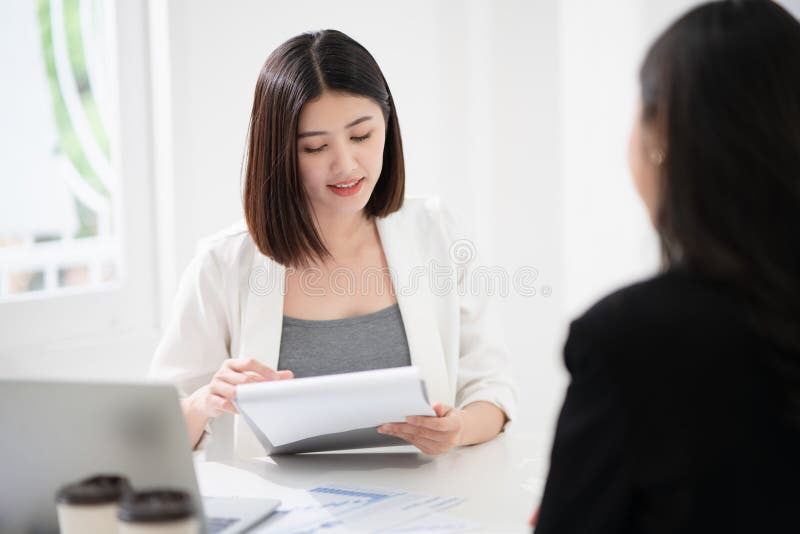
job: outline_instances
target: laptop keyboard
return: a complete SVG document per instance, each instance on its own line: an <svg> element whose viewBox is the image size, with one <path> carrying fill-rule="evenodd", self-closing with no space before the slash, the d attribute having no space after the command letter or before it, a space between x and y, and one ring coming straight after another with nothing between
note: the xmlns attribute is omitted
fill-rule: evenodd
<svg viewBox="0 0 800 534"><path fill-rule="evenodd" d="M229 527L239 521L239 518L211 517L207 517L206 522L207 530L209 534L213 534L221 532L225 529Z"/></svg>

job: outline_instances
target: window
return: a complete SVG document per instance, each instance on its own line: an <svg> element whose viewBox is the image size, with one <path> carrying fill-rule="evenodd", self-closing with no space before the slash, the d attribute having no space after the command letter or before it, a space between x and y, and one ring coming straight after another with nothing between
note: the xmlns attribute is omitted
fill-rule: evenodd
<svg viewBox="0 0 800 534"><path fill-rule="evenodd" d="M96 372L130 374L130 362L148 360L157 336L157 264L152 186L152 150L147 17L147 3L124 0L20 0L0 3L0 62L4 69L0 92L0 341L0 375L54 375Z"/></svg>
<svg viewBox="0 0 800 534"><path fill-rule="evenodd" d="M39 296L43 297L111 287L120 277L119 195L118 177L112 164L109 133L115 122L109 79L112 68L109 42L107 2L92 0L37 0L33 2L11 2L3 7L4 31L11 29L3 48L13 55L3 78L14 81L0 86L0 106L4 107L5 125L2 164L2 191L0 201L0 301Z"/></svg>

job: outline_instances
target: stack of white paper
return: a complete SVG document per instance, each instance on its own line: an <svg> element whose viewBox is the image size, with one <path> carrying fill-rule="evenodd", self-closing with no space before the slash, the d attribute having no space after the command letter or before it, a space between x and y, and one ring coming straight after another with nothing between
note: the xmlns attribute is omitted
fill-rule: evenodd
<svg viewBox="0 0 800 534"><path fill-rule="evenodd" d="M373 428L387 422L403 422L406 416L417 415L435 416L434 412L427 401L424 384L416 367L405 367L240 385L237 389L235 404L269 452L272 447L278 447L315 437Z"/></svg>

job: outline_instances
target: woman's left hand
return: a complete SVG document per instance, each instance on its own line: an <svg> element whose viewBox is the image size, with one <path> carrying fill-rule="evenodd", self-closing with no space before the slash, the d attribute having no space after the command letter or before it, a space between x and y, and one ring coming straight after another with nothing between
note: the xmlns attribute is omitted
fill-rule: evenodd
<svg viewBox="0 0 800 534"><path fill-rule="evenodd" d="M378 429L379 433L398 437L417 447L421 451L426 454L433 455L444 453L457 446L461 445L464 426L464 411L442 404L437 403L432 406L437 416L412 416L406 417L406 423L388 423L381 425Z"/></svg>

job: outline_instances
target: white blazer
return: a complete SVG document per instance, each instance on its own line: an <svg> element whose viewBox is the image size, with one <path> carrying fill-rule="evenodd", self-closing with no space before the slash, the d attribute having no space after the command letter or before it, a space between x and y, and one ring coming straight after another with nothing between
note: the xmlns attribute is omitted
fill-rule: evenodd
<svg viewBox="0 0 800 534"><path fill-rule="evenodd" d="M413 364L419 368L427 386L428 400L461 407L476 401L489 401L503 410L510 419L514 417L516 395L511 379L509 356L487 295L477 293L469 275L477 264L474 243L456 229L450 214L442 209L437 198L406 198L402 209L377 221L377 227L392 277ZM282 330L285 268L259 252L243 222L202 242L201 249L183 275L175 301L172 316L150 367L150 379L173 382L183 397L208 383L227 357L253 357L272 368L277 368ZM212 420L203 439L209 459L262 456L266 453L246 424L239 416L224 414Z"/></svg>

